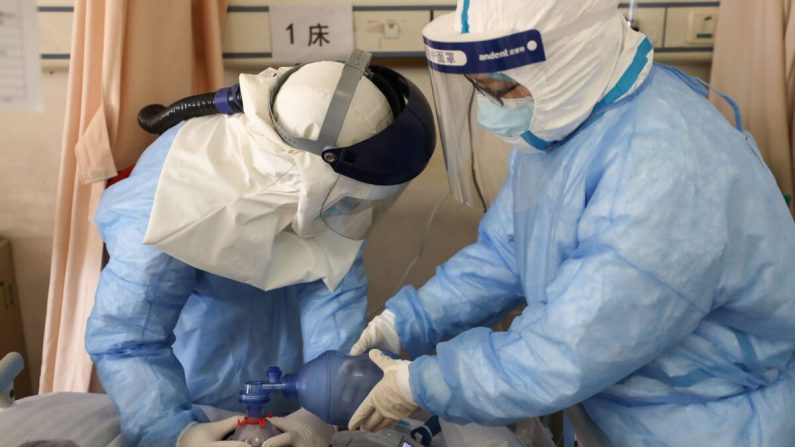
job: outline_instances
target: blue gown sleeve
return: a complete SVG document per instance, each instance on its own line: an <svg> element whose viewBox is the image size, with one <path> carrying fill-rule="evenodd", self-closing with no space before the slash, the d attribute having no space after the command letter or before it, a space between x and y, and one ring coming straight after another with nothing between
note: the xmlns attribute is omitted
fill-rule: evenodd
<svg viewBox="0 0 795 447"><path fill-rule="evenodd" d="M437 347L437 356L423 356L410 365L410 381L414 397L421 407L452 422L502 425L528 416L548 414L582 401L616 383L649 362L693 331L710 309L722 246L719 211L713 219L705 216L705 210L719 210L719 196L692 190L698 166L675 160L683 155L651 146L642 151L630 151L610 164L602 175L579 219L577 247L561 264L542 297L529 297L545 303L542 309L526 309L504 333L484 328L472 329ZM566 197L551 197L561 204Z"/></svg>
<svg viewBox="0 0 795 447"><path fill-rule="evenodd" d="M200 409L193 410L182 367L171 349L174 338L173 332L181 311L191 292L196 278L196 270L153 247L142 244L161 167L177 129L174 128L157 140L142 157L130 178L111 187L104 194L95 221L111 258L101 274L94 306L87 325L86 348L96 366L102 385L119 410L124 441L127 446L173 446L181 431L191 422L208 420Z"/></svg>
<svg viewBox="0 0 795 447"><path fill-rule="evenodd" d="M299 289L300 317L303 342L303 362L310 361L328 350L337 350L347 353L365 327L367 302L367 284L361 250L349 271L334 291L330 291L322 281L317 281L303 285Z"/></svg>
<svg viewBox="0 0 795 447"><path fill-rule="evenodd" d="M512 195L510 177L480 223L477 241L459 252L437 268L436 274L419 290L407 285L386 303L386 308L395 313L395 322L402 349L413 358L432 352L438 343L449 339L470 328L493 325L508 312L524 302L522 287L516 268L516 258L513 237Z"/></svg>

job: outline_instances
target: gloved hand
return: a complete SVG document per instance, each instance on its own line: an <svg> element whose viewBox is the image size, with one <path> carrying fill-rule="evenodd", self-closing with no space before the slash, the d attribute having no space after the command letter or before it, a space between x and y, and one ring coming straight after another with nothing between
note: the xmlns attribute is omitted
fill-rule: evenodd
<svg viewBox="0 0 795 447"><path fill-rule="evenodd" d="M231 417L220 421L209 423L198 423L192 424L185 428L176 442L176 447L250 447L246 443L239 441L224 441L223 439L236 429L238 417Z"/></svg>
<svg viewBox="0 0 795 447"><path fill-rule="evenodd" d="M400 341L395 326L395 314L388 310L386 310L370 321L358 340L353 346L349 355L359 355L363 354L371 349L377 349L386 350L398 354L400 351Z"/></svg>
<svg viewBox="0 0 795 447"><path fill-rule="evenodd" d="M411 414L418 407L413 399L409 379L409 369L410 361L392 359L379 350L370 350L369 355L370 359L383 370L384 376L370 392L351 418L349 425L349 430L354 430L360 427L364 431L377 431L389 426Z"/></svg>
<svg viewBox="0 0 795 447"><path fill-rule="evenodd" d="M300 409L285 417L273 417L268 420L283 433L267 440L263 442L262 447L280 447L284 446L303 447L328 447L334 432L334 428L306 410Z"/></svg>

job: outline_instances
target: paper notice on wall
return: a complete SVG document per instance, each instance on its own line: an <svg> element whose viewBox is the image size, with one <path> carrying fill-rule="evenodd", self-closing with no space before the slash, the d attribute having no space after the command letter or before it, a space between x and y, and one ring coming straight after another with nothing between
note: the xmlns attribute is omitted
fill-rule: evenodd
<svg viewBox="0 0 795 447"><path fill-rule="evenodd" d="M288 4L271 4L269 10L271 29L272 57L275 62L284 63L307 62L321 60L347 60L354 47L354 40L352 7L350 3L323 2L311 3L296 2Z"/></svg>
<svg viewBox="0 0 795 447"><path fill-rule="evenodd" d="M38 48L37 21L37 10L36 1L28 0L0 0L0 110L17 109L42 110L41 64Z"/></svg>

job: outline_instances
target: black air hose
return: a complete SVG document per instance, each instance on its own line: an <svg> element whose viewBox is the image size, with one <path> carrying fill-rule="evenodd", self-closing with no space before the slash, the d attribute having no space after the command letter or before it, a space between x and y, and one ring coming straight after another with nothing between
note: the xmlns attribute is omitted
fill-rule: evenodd
<svg viewBox="0 0 795 447"><path fill-rule="evenodd" d="M175 102L167 107L160 104L151 104L142 108L138 115L138 124L149 133L161 134L178 123L190 118L211 115L219 113L228 114L239 113L243 111L243 103L238 84L231 87L220 89L216 92L203 94L187 97Z"/></svg>

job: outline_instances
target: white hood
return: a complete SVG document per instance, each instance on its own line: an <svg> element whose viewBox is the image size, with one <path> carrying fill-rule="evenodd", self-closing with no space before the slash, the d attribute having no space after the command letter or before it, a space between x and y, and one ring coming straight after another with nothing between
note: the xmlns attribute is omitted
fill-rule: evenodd
<svg viewBox="0 0 795 447"><path fill-rule="evenodd" d="M624 19L618 12L618 2L614 0L458 0L454 24L455 32L462 33L466 27L473 38L478 34L509 34L530 29L538 29L543 39L546 61L505 71L504 73L528 88L534 99L534 114L530 129L538 138L550 142L563 139L587 119L596 104L616 85L632 63L640 44L646 37L628 27ZM652 64L652 56L650 53L640 73L631 80L631 86L623 94L631 93L647 76Z"/></svg>
<svg viewBox="0 0 795 447"><path fill-rule="evenodd" d="M197 268L267 290L320 279L331 289L336 288L351 266L364 242L345 238L330 230L319 218L322 204L339 177L319 156L287 146L273 128L267 110L270 91L280 73L288 70L269 69L258 75L240 75L240 85L245 114L221 115L190 119L179 131L164 164L144 242L155 246L172 256ZM288 79L280 91L275 108L281 124L305 138L314 138L313 130L320 127L343 66L332 61L307 65L296 73L308 75ZM362 77L337 143L350 144L366 139L391 123L391 113L386 99L368 79Z"/></svg>

